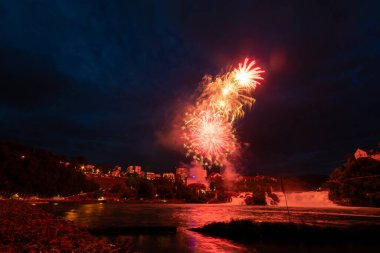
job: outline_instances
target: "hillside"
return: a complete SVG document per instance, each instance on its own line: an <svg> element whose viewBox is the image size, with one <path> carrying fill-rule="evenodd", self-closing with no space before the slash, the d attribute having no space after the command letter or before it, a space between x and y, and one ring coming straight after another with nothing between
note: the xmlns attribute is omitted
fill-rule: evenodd
<svg viewBox="0 0 380 253"><path fill-rule="evenodd" d="M45 150L32 148L16 144L10 143L0 142L0 194L5 195L15 193L31 195L38 195L48 197L57 195L66 196L76 194L82 191L86 192L98 189L98 185L92 181L87 179L83 174L75 169L75 164L66 166L62 161L65 157L53 154Z"/></svg>

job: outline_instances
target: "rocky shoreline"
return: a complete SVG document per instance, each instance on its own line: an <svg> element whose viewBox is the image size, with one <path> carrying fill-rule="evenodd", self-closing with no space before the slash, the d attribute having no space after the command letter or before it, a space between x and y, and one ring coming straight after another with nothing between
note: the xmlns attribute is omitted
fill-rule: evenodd
<svg viewBox="0 0 380 253"><path fill-rule="evenodd" d="M85 226L79 226L62 218L56 217L49 213L22 201L0 201L0 252L130 252L128 245L121 247L110 244L90 234Z"/></svg>

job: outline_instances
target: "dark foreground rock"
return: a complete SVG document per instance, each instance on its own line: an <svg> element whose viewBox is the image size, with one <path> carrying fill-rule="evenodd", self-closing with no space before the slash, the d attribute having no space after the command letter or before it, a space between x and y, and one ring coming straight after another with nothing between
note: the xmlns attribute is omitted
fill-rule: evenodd
<svg viewBox="0 0 380 253"><path fill-rule="evenodd" d="M89 233L85 227L74 225L73 222L65 220L61 218L57 218L50 214L35 207L20 201L0 201L0 252L128 252L128 249L124 248L122 249L110 244L91 235Z"/></svg>
<svg viewBox="0 0 380 253"><path fill-rule="evenodd" d="M255 242L259 241L268 242L274 242L294 244L299 243L314 243L318 244L325 243L343 243L350 242L380 245L379 237L380 233L380 225L355 225L338 227L336 226L321 226L304 224L288 223L253 222L248 220L234 220L228 223L222 222L212 223L199 228L189 229L206 235L220 237L230 239L241 242Z"/></svg>

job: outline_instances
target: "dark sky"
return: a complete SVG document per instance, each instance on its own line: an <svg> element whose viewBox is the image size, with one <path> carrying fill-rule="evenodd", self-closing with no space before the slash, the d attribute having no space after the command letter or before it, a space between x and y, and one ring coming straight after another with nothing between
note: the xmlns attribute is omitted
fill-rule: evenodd
<svg viewBox="0 0 380 253"><path fill-rule="evenodd" d="M23 1L0 1L0 139L17 141L28 145L44 147L54 152L70 156L80 154L95 162L119 163L123 165L138 164L160 171L170 169L186 160L180 150L167 147L166 140L176 114L188 102L204 74L216 74L225 67L237 63L247 56L255 58L266 71L264 84L255 91L256 105L237 126L239 139L251 145L243 152L241 166L244 174L273 174L278 175L327 173L339 165L346 154L354 152L357 147L374 147L380 139L380 85L379 81L380 57L380 1L374 1L264 1L76 1Z"/></svg>

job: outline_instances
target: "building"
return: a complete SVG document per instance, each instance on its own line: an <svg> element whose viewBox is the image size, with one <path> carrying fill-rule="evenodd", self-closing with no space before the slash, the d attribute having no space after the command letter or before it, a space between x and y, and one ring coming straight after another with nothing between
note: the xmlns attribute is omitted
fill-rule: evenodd
<svg viewBox="0 0 380 253"><path fill-rule="evenodd" d="M188 178L189 172L188 168L180 167L176 169L176 176L179 178L184 182L186 182L187 178Z"/></svg>
<svg viewBox="0 0 380 253"><path fill-rule="evenodd" d="M140 175L142 171L141 166L134 166L134 172Z"/></svg>
<svg viewBox="0 0 380 253"><path fill-rule="evenodd" d="M380 153L375 154L371 155L371 158L375 160L380 161Z"/></svg>
<svg viewBox="0 0 380 253"><path fill-rule="evenodd" d="M82 165L79 167L82 172L86 174L89 173L95 173L96 169L95 171L95 165L89 164L85 165ZM62 164L64 164L66 166L63 162Z"/></svg>
<svg viewBox="0 0 380 253"><path fill-rule="evenodd" d="M153 172L147 172L145 173L146 179L151 180L155 179L155 173Z"/></svg>
<svg viewBox="0 0 380 253"><path fill-rule="evenodd" d="M133 174L134 173L135 173L139 175L141 174L142 170L141 171L141 166L133 165L129 166L127 168L127 173Z"/></svg>
<svg viewBox="0 0 380 253"><path fill-rule="evenodd" d="M64 161L60 161L58 162L66 167L68 167L70 164L70 162ZM22 154L21 159L25 159L25 156L23 155Z"/></svg>
<svg viewBox="0 0 380 253"><path fill-rule="evenodd" d="M92 164L89 164L85 165L86 170L89 170L87 171L92 170L90 171L94 170L95 166Z"/></svg>
<svg viewBox="0 0 380 253"><path fill-rule="evenodd" d="M175 181L175 174L173 173L163 173L163 178L166 178L171 181Z"/></svg>
<svg viewBox="0 0 380 253"><path fill-rule="evenodd" d="M121 166L115 166L114 169L111 174L113 177L121 177Z"/></svg>
<svg viewBox="0 0 380 253"><path fill-rule="evenodd" d="M86 168L84 170L88 173L95 173L95 165L92 164L88 164L84 166Z"/></svg>
<svg viewBox="0 0 380 253"><path fill-rule="evenodd" d="M354 154L355 158L355 159L364 158L371 158L375 160L380 161L380 152L370 151L366 151L362 149L358 148Z"/></svg>
<svg viewBox="0 0 380 253"><path fill-rule="evenodd" d="M354 154L355 158L355 159L364 158L368 157L368 156L367 152L363 150L358 148Z"/></svg>
<svg viewBox="0 0 380 253"><path fill-rule="evenodd" d="M154 177L154 179L158 179L161 178L161 174L157 174L157 172Z"/></svg>

